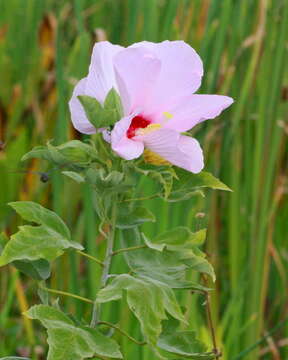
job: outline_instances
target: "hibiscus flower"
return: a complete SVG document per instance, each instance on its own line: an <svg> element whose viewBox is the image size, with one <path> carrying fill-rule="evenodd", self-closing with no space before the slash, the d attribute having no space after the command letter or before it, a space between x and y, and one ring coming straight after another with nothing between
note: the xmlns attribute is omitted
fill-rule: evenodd
<svg viewBox="0 0 288 360"><path fill-rule="evenodd" d="M140 42L126 48L103 41L95 44L88 75L77 83L69 104L73 125L80 133L93 134L98 130L89 121L77 96L86 95L93 97L103 104L108 92L114 87L121 99L124 112L124 116L116 122L111 132L106 129L101 129L104 139L110 143L113 151L126 160L130 160L140 157L145 150L147 158L162 160L195 173L200 172L204 166L202 149L195 138L183 134L202 121L216 117L233 102L232 98L226 96L194 94L200 86L203 73L203 64L195 50L183 41L165 41L160 43Z"/></svg>

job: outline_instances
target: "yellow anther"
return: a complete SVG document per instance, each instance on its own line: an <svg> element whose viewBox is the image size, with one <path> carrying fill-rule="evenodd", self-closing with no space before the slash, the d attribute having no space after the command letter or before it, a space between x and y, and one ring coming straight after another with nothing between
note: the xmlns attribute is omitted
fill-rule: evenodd
<svg viewBox="0 0 288 360"><path fill-rule="evenodd" d="M149 134L154 131L159 129L163 126L160 124L150 124L145 128L139 128L136 133L136 135L140 135L141 136Z"/></svg>
<svg viewBox="0 0 288 360"><path fill-rule="evenodd" d="M145 162L155 165L171 165L171 163L166 160L159 155L150 150L146 149L144 151L144 158Z"/></svg>
<svg viewBox="0 0 288 360"><path fill-rule="evenodd" d="M163 114L166 118L166 119L170 120L169 119L173 118L173 115L171 113L167 112L163 112Z"/></svg>

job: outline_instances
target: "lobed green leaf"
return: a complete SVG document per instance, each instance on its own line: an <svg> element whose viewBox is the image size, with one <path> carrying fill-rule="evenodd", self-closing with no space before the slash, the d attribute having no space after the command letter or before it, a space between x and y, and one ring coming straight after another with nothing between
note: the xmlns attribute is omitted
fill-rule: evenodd
<svg viewBox="0 0 288 360"><path fill-rule="evenodd" d="M173 252L167 251L160 252L148 248L129 252L125 255L128 265L133 273L137 275L137 277L142 278L156 280L172 288L179 289L187 289L203 291L208 291L209 289L199 284L186 279L186 272L189 267Z"/></svg>
<svg viewBox="0 0 288 360"><path fill-rule="evenodd" d="M171 166L160 166L156 167L153 165L149 165L145 164L140 167L135 167L135 170L141 174L145 175L145 176L149 177L157 183L159 183L162 188L164 199L168 199L169 196L171 192L173 186L173 182L174 178L178 178L177 177L174 170Z"/></svg>
<svg viewBox="0 0 288 360"><path fill-rule="evenodd" d="M185 320L180 307L172 290L167 285L151 279L137 278L127 274L115 276L110 284L98 292L96 301L99 303L103 303L115 300L121 299L123 295L123 290L125 290L127 295L127 302L130 309L135 315L140 323L142 331L147 340L150 344L155 345L162 329L161 322L162 320L166 319L166 312L178 319L185 322Z"/></svg>
<svg viewBox="0 0 288 360"><path fill-rule="evenodd" d="M164 232L157 236L154 240L155 243L166 244L166 246L175 246L187 244L190 245L197 245L197 246L201 245L205 242L206 236L206 229L202 229L194 233L187 227L183 226L179 226Z"/></svg>
<svg viewBox="0 0 288 360"><path fill-rule="evenodd" d="M214 270L212 266L205 257L206 255L197 247L205 242L206 234L206 229L203 229L195 233L191 232L189 228L185 227L177 227L177 228L167 231L161 234L152 241L148 240L144 234L142 234L144 241L149 248L162 252L165 251L174 253L175 260L179 261L179 263L185 264L187 267L195 271L208 274L215 281L216 279Z"/></svg>
<svg viewBox="0 0 288 360"><path fill-rule="evenodd" d="M71 170L85 167L93 162L98 162L98 154L94 147L78 140L72 140L57 146L53 146L49 141L46 146L38 146L34 148L29 152L22 157L22 161L24 161L33 158L37 158L46 160L53 163L58 166L71 168Z"/></svg>
<svg viewBox="0 0 288 360"><path fill-rule="evenodd" d="M12 262L13 267L14 266L20 271L26 275L31 277L36 280L45 280L49 278L51 274L51 269L50 264L47 260L43 259L42 259L32 261L26 260L16 260Z"/></svg>
<svg viewBox="0 0 288 360"><path fill-rule="evenodd" d="M158 340L157 345L163 351L159 352L165 356L165 357L173 359L181 357L181 358L199 360L208 360L215 359L215 354L211 352L207 352L207 349L206 345L196 338L196 333L193 331L175 331L175 328L173 332L163 333Z"/></svg>
<svg viewBox="0 0 288 360"><path fill-rule="evenodd" d="M197 174L192 174L192 173L180 168L174 168L178 179L173 182L173 187L169 196L168 201L173 202L181 201L190 199L191 197L199 195L204 196L203 192L200 190L203 188L207 188L228 191L232 191L231 189L218 179L211 174L212 173L202 171L201 173Z"/></svg>
<svg viewBox="0 0 288 360"><path fill-rule="evenodd" d="M0 256L0 267L16 260L28 260L32 261L40 259L45 259L50 261L63 254L64 250L69 248L84 249L81 245L72 241L70 231L60 217L52 211L47 209L36 203L28 201L22 201L18 202L13 202L8 204L24 219L37 224L40 226L32 226L28 225L20 226L18 232L11 236L10 240L6 245Z"/></svg>
<svg viewBox="0 0 288 360"><path fill-rule="evenodd" d="M98 355L102 357L115 358L122 358L122 355L119 349L119 345L112 339L105 336L96 330L88 327L80 326L76 326L72 320L64 313L54 307L52 307L45 305L36 305L29 309L25 314L29 318L39 320L47 330L49 348L47 360L62 360L65 356L65 360L86 359Z"/></svg>

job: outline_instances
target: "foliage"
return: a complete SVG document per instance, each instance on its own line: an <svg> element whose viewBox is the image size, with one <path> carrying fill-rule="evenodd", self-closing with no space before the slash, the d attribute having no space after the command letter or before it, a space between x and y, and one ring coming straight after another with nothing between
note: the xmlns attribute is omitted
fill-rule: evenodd
<svg viewBox="0 0 288 360"><path fill-rule="evenodd" d="M32 260L45 259L50 261L63 254L64 250L69 248L82 249L81 245L71 241L71 237L70 232L62 220L53 212L42 207L39 204L27 201L20 202L9 203L24 219L38 224L41 226L34 226L26 225L20 227L18 232L12 236L10 240L3 250L0 257L0 267L16 260ZM45 266L43 262L38 262L36 267ZM34 261L34 267L36 266Z"/></svg>
<svg viewBox="0 0 288 360"><path fill-rule="evenodd" d="M99 355L111 358L123 358L116 342L103 335L95 329L82 326L76 326L70 318L62 312L55 308L43 305L36 305L29 309L29 310L26 314L29 318L40 320L44 327L47 329L48 335L49 350L47 360L60 360L64 359L63 356L68 360L76 359L84 359Z"/></svg>
<svg viewBox="0 0 288 360"><path fill-rule="evenodd" d="M132 165L127 166L125 161L113 161L113 155L108 149L102 157L95 149L94 144L85 144L79 141L71 141L55 147L48 143L46 147L36 148L22 158L26 160L34 157L47 160L54 166L61 166L62 174L68 176L77 183L87 182L92 189L95 211L101 220L100 229L107 240L107 250L105 258L97 261L103 268L101 284L93 306L92 325L75 323L58 307L49 306L49 299L40 294L44 305L33 306L26 314L30 319L38 319L47 330L49 348L48 359L62 359L64 352L67 359L79 358L84 359L93 356L122 357L116 342L97 330L97 324L101 322L101 304L121 299L124 294L129 308L139 321L142 333L149 346L154 349L156 356L163 358L163 351L183 355L179 349L188 346L187 354L194 359L214 359L215 355L200 353L204 349L190 330L168 335L163 334L162 322L170 315L188 325L176 296L174 289L182 290L191 289L204 293L209 290L199 283L192 282L186 279L186 272L190 270L210 275L215 280L214 270L199 247L204 243L206 231L204 229L194 233L187 227L179 227L161 234L151 241L142 233L140 237L142 243L138 246L114 251L115 231L135 231L139 233L139 228L143 223L156 221L154 214L145 208L134 204L133 187L137 173L149 174L152 180L162 188L158 195L169 201L169 196L177 191L185 194L206 187L228 190L225 185L208 173L197 175L186 172L178 172L171 168L160 168L160 176L154 175L159 171L157 167L147 170L139 164L135 173ZM12 236L5 246L0 257L0 266L10 263L21 271L37 280L46 280L50 275L50 263L68 250L84 250L81 245L72 241L69 229L56 213L30 201L9 203L23 219L38 224L38 226L23 225L19 227L19 231ZM131 272L115 275L109 280L110 266L113 257L122 252L127 254L124 258ZM45 290L65 295L65 291ZM105 103L111 105L112 101L108 98ZM105 223L109 226L110 230L104 230ZM186 340L191 333L191 344ZM70 295L81 300L81 296ZM171 174L168 178L161 174ZM87 257L91 255L79 252ZM101 164L112 164L107 166Z"/></svg>
<svg viewBox="0 0 288 360"><path fill-rule="evenodd" d="M99 303L104 303L109 301L121 299L123 290L126 290L127 300L130 309L135 315L140 322L142 331L149 344L155 345L161 332L161 321L166 318L166 312L180 320L185 321L185 319L178 304L175 296L172 290L166 285L150 278L141 278L133 277L128 274L123 274L114 278L110 284L98 293L96 301ZM149 299L149 301L143 301L143 299Z"/></svg>

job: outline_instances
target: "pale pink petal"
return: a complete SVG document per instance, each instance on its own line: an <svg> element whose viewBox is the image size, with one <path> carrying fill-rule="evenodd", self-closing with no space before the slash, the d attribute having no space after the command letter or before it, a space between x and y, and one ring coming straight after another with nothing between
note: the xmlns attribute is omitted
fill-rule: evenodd
<svg viewBox="0 0 288 360"><path fill-rule="evenodd" d="M103 129L102 134L103 139L107 142L110 143L111 143L111 132L109 130L105 129Z"/></svg>
<svg viewBox="0 0 288 360"><path fill-rule="evenodd" d="M91 61L89 68L89 72L87 77L86 90L85 94L96 98L99 102L103 103L109 90L113 87L117 90L117 86L115 78L115 74L113 64L113 57L119 52L124 49L122 46L114 45L107 41L103 41L95 44L93 49Z"/></svg>
<svg viewBox="0 0 288 360"><path fill-rule="evenodd" d="M157 81L161 68L161 61L150 51L143 48L128 48L118 53L114 58L114 65L116 74L116 78L119 90L124 107L125 114L129 114L132 112L136 111L140 108L145 110L145 105L149 99Z"/></svg>
<svg viewBox="0 0 288 360"><path fill-rule="evenodd" d="M196 173L200 172L203 168L204 164L203 159L203 154L200 146L197 140L193 138L186 136L181 135L177 132L173 130L169 129L164 129L162 128L147 135L143 136L144 145L150 150L157 154L168 161L172 164L185 169L191 172Z"/></svg>
<svg viewBox="0 0 288 360"><path fill-rule="evenodd" d="M183 41L166 41L159 43L153 43L145 41L132 45L133 48L147 48L154 52L156 57L161 61L161 72L155 87L154 87L149 106L151 113L152 114L156 113L160 108L161 112L166 111L169 104L177 102L178 99L192 94L200 87L203 73L203 65L199 56L193 48Z"/></svg>
<svg viewBox="0 0 288 360"><path fill-rule="evenodd" d="M183 166L181 166L180 162L178 162L178 166L183 168L194 173L198 173L202 170L204 166L204 162L203 153L200 145L198 141L194 138L187 136L181 135L178 144L178 149L188 157L189 157L191 161L187 167Z"/></svg>
<svg viewBox="0 0 288 360"><path fill-rule="evenodd" d="M222 111L228 107L233 103L233 99L229 97L225 96L217 95L201 95L195 94L187 98L185 98L175 106L166 110L173 116L168 122L164 116L162 122L166 122L165 127L181 132L189 130L199 123L205 120L214 118L219 115Z"/></svg>
<svg viewBox="0 0 288 360"><path fill-rule="evenodd" d="M118 141L117 145L112 145L112 149L121 157L127 160L131 160L137 158L141 156L144 150L144 144L141 142L132 140L128 138L124 138L119 142Z"/></svg>
<svg viewBox="0 0 288 360"><path fill-rule="evenodd" d="M84 78L79 81L75 87L71 98L69 102L69 108L71 113L71 117L74 128L78 130L80 132L86 134L92 134L96 132L96 131L95 127L91 124L87 118L84 110L80 102L77 97L79 95L85 95L85 87L87 78Z"/></svg>
<svg viewBox="0 0 288 360"><path fill-rule="evenodd" d="M111 140L112 144L117 144L123 137L127 137L126 135L127 131L129 128L133 118L135 115L136 114L132 114L123 118L116 123L111 133Z"/></svg>
<svg viewBox="0 0 288 360"><path fill-rule="evenodd" d="M131 160L140 157L144 150L144 145L142 141L129 139L126 134L128 129L135 114L131 115L123 118L116 123L111 133L111 144L112 150L116 152L119 156L127 160Z"/></svg>

